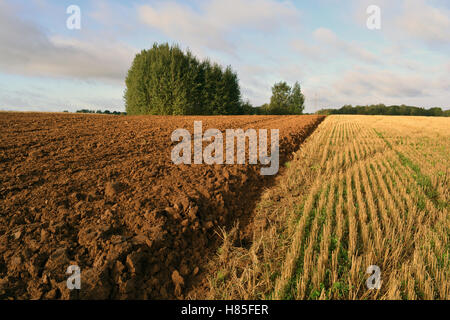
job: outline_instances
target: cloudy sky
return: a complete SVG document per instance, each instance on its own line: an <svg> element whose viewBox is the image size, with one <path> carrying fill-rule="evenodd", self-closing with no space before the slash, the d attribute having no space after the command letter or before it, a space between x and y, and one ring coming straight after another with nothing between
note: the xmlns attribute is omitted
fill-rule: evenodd
<svg viewBox="0 0 450 320"><path fill-rule="evenodd" d="M125 75L136 53L156 42L178 43L184 49L188 48L198 56L231 66L238 73L243 97L257 106L270 100L272 83L282 80L292 83L299 81L306 96L306 112L312 112L324 107L339 107L344 104L362 104L379 103L450 107L450 0L314 0L292 1L260 0L201 0L181 1L138 0L134 1L74 0L0 0L0 110L73 111L82 108L124 111L123 95ZM69 16L66 11L70 5L78 5L81 10L81 30L69 30L65 24ZM366 11L369 5L377 5L381 10L381 30L370 30L366 23L369 15Z"/></svg>

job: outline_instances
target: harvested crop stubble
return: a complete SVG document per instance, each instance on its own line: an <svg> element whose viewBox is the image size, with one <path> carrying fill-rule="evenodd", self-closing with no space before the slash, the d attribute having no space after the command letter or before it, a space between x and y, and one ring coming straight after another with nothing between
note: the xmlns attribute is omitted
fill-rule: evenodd
<svg viewBox="0 0 450 320"><path fill-rule="evenodd" d="M0 299L109 298L183 298L194 284L202 283L206 263L219 244L215 232L219 227L226 228L238 221L243 227L239 242L246 243L246 228L251 219L253 207L262 187L270 185L274 178L260 176L258 166L240 165L174 165L170 158L172 146L171 135L176 128L186 128L192 133L194 120L202 120L204 131L208 128L226 129L249 128L280 129L280 155L282 161L290 156L324 118L316 116L165 117L153 116L120 117L96 115L66 114L0 113L0 254ZM81 268L81 291L66 289L66 269L73 263Z"/></svg>
<svg viewBox="0 0 450 320"><path fill-rule="evenodd" d="M235 248L225 243L226 254L222 251L216 262L222 274L227 274L227 281L217 281L217 275L212 275L210 297L242 299L266 298L283 299L450 299L450 221L449 206L450 145L449 118L390 117L386 116L329 116L304 143L285 172L286 179L278 178L276 186L265 193L256 210L253 242L249 249ZM366 287L367 269L371 264L381 267L381 290L370 290Z"/></svg>

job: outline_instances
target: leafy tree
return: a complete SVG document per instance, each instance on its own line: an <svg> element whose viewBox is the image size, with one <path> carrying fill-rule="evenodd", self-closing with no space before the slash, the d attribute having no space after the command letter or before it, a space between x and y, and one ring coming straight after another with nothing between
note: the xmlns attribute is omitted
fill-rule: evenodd
<svg viewBox="0 0 450 320"><path fill-rule="evenodd" d="M244 101L241 101L241 107L240 105L241 113L241 114L248 115L254 115L258 114L257 111L258 108L253 107L251 104L248 100Z"/></svg>
<svg viewBox="0 0 450 320"><path fill-rule="evenodd" d="M266 103L266 104L261 105L261 106L253 108L255 109L255 114L260 115L265 115L269 114L269 107L270 105Z"/></svg>
<svg viewBox="0 0 450 320"><path fill-rule="evenodd" d="M189 51L185 53L177 46L170 46L166 43L160 45L156 44L149 50L142 50L135 58L126 78L126 88L124 96L127 114L154 114L167 115L212 114L238 114L242 113L240 101L240 90L237 76L229 66L224 70L217 64L213 64L208 60L201 62Z"/></svg>
<svg viewBox="0 0 450 320"><path fill-rule="evenodd" d="M237 75L233 72L230 66L228 66L223 74L221 87L222 93L222 107L223 113L220 114L233 115L242 114L240 88L239 88Z"/></svg>
<svg viewBox="0 0 450 320"><path fill-rule="evenodd" d="M272 88L272 95L271 99L270 104L265 110L267 114L302 114L304 109L304 95L302 94L300 85L297 81L292 88L285 82L274 83L274 85Z"/></svg>
<svg viewBox="0 0 450 320"><path fill-rule="evenodd" d="M444 113L441 108L435 107L430 109L429 108L429 112L431 116L443 116L444 114Z"/></svg>
<svg viewBox="0 0 450 320"><path fill-rule="evenodd" d="M300 84L296 81L292 89L289 104L289 113L294 114L302 114L304 109L304 101L305 99L303 93L302 95Z"/></svg>
<svg viewBox="0 0 450 320"><path fill-rule="evenodd" d="M272 88L272 96L271 98L268 112L271 114L279 114L277 115L288 114L291 101L291 87L285 82L274 83L274 85Z"/></svg>

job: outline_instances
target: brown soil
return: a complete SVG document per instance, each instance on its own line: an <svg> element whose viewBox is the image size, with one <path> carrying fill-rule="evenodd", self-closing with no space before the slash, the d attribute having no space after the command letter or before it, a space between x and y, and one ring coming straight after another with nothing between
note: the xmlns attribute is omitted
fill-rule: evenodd
<svg viewBox="0 0 450 320"><path fill-rule="evenodd" d="M253 208L262 188L270 185L274 177L261 176L257 165L173 165L170 156L172 148L171 133L178 128L186 128L193 134L193 120L203 120L203 132L210 127L224 130L230 128L280 129L280 157L283 162L318 125L324 118L319 116L153 117L129 117L69 114L0 113L0 299L166 299L183 298L194 285L204 280L205 266L219 244L216 232L220 227L228 228L238 221L242 227L241 244L246 245ZM73 264L81 267L81 290L68 290L66 284L68 266Z"/></svg>

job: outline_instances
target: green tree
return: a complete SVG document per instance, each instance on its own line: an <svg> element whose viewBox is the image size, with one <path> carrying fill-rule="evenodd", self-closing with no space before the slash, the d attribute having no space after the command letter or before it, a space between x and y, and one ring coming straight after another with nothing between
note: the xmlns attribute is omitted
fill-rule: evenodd
<svg viewBox="0 0 450 320"><path fill-rule="evenodd" d="M274 85L272 88L272 95L268 111L271 114L277 114L279 115L284 114L288 114L291 101L291 87L285 82L274 83Z"/></svg>
<svg viewBox="0 0 450 320"><path fill-rule="evenodd" d="M304 109L304 101L305 99L303 93L302 95L300 84L296 81L291 92L289 104L289 113L294 114L302 114Z"/></svg>
<svg viewBox="0 0 450 320"><path fill-rule="evenodd" d="M244 101L242 101L241 104L240 109L241 107L241 114L249 115L253 115L257 114L257 108L254 108L248 100Z"/></svg>
<svg viewBox="0 0 450 320"><path fill-rule="evenodd" d="M270 105L266 103L260 106L255 108L255 114L260 115L265 115L269 114Z"/></svg>
<svg viewBox="0 0 450 320"><path fill-rule="evenodd" d="M285 82L282 81L274 84L272 88L272 95L270 103L268 107L263 108L267 114L276 114L280 115L287 114L302 114L304 109L304 102L305 98L301 91L300 83L296 82L292 88Z"/></svg>
<svg viewBox="0 0 450 320"><path fill-rule="evenodd" d="M223 91L221 95L222 102L222 106L223 114L230 115L235 115L242 114L241 98L237 75L233 72L230 66L228 66L223 74L221 88Z"/></svg>
<svg viewBox="0 0 450 320"><path fill-rule="evenodd" d="M171 46L167 44L154 44L150 50L142 50L135 58L126 78L126 88L124 96L127 114L189 115L194 114L238 114L242 112L240 101L240 91L237 74L229 67L224 70L217 64L213 64L208 60L201 62L189 51L185 53L177 46Z"/></svg>

